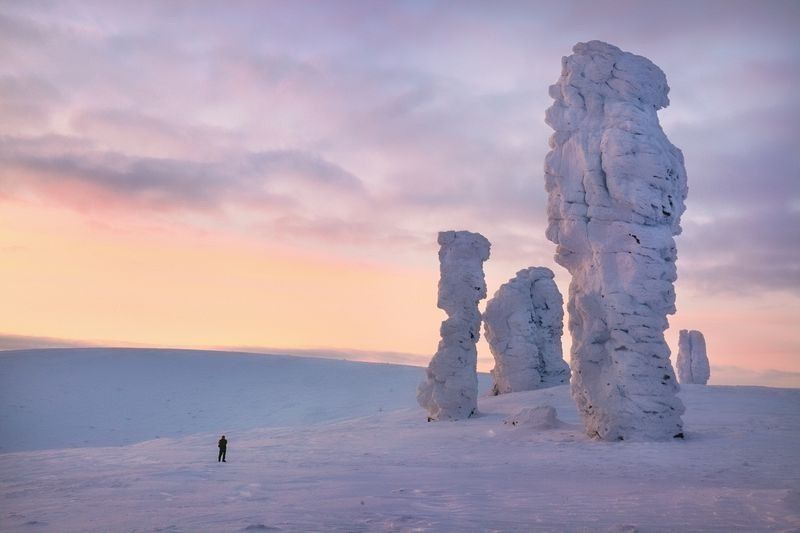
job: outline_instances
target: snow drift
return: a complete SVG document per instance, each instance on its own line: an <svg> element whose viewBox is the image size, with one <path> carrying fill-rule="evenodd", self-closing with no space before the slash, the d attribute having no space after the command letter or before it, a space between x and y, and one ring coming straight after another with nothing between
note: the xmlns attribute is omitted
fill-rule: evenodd
<svg viewBox="0 0 800 533"><path fill-rule="evenodd" d="M560 423L557 418L557 413L555 408L548 405L542 406L526 407L504 420L504 424L509 424L515 427L526 428L537 430L547 430L559 427Z"/></svg>
<svg viewBox="0 0 800 533"><path fill-rule="evenodd" d="M673 236L681 232L679 223L687 193L686 175L681 152L668 141L659 124L657 110L668 105L668 87L664 73L649 60L600 41L576 44L573 55L563 58L561 78L549 90L554 103L546 112L546 121L554 130L545 164L546 189L549 194L547 238L557 244L556 261L573 275L569 290L569 326L572 337L572 392L589 434L605 440L638 439L664 439L682 435L684 407L676 395L677 387L663 333L668 325L666 316L675 312L676 247Z"/></svg>

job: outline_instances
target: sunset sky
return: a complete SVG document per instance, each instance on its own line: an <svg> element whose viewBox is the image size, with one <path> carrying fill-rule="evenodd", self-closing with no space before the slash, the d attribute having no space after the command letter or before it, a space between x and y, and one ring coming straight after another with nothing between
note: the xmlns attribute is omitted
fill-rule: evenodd
<svg viewBox="0 0 800 533"><path fill-rule="evenodd" d="M684 153L690 190L678 245L677 312L665 337L675 353L679 328L700 329L706 334L714 383L800 384L800 1L645 2L427 2L329 1L241 2L138 2L0 1L0 347L81 344L256 348L425 365L435 350L444 313L436 308L438 230L465 229L482 233L492 242L492 256L485 266L490 294L523 267L550 266L566 296L569 275L552 261L556 247L545 239L546 203L542 169L551 130L543 122L549 86L558 79L561 59L576 42L600 39L649 58L668 75L671 105L659 113L665 133ZM481 371L493 365L484 341L478 346Z"/></svg>

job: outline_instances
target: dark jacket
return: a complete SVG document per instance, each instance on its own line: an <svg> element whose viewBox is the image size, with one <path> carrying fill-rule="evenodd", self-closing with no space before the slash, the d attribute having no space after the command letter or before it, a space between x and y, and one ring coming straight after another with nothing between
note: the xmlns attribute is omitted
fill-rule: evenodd
<svg viewBox="0 0 800 533"><path fill-rule="evenodd" d="M218 447L222 450L225 450L227 445L227 440L223 438L221 439L220 439L218 443Z"/></svg>

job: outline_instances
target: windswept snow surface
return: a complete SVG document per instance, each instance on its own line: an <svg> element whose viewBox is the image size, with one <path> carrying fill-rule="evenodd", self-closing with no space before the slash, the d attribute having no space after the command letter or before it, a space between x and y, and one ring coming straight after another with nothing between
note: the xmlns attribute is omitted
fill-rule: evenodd
<svg viewBox="0 0 800 533"><path fill-rule="evenodd" d="M0 352L0 452L57 448L122 445L163 437L177 437L200 432L231 432L259 427L296 426L372 414L380 411L415 406L415 389L425 370L417 367L382 364L368 364L324 359L209 351L87 348L83 349L54 349Z"/></svg>
<svg viewBox="0 0 800 533"><path fill-rule="evenodd" d="M800 390L683 385L680 395L686 406L684 441L610 443L587 438L566 386L479 398L479 417L455 422L425 423L425 411L418 407L379 411L380 393L373 402L363 389L364 381L346 377L357 372L373 372L374 391L407 387L403 401L413 405L414 386L423 370L308 359L294 364L288 357L270 360L271 383L290 383L320 381L292 394L294 412L312 412L306 404L327 405L341 420L229 431L228 464L216 463L216 442L223 429L176 438L163 438L126 446L0 453L0 531L142 531L610 531L776 531L800 528ZM138 364L155 367L144 373L123 358L120 363L132 382L136 375L158 376L158 384L192 395L180 401L204 403L212 394L205 384L193 389L179 383L184 374L157 372L161 359L177 358L185 373L193 372L183 353L164 352L157 357L141 357ZM260 383L256 364L241 373L241 355L198 354L199 359L224 377L226 392ZM555 429L539 430L502 423L524 408L553 405L561 422ZM91 376L97 361L75 357L70 364L41 368L55 387L58 374ZM249 412L251 421L281 409L277 395L263 402L242 402L237 409ZM124 427L123 401L110 399L99 408ZM352 389L363 404L361 413L352 413L353 407L330 400L347 395ZM5 385L9 376L7 359L0 374Z"/></svg>

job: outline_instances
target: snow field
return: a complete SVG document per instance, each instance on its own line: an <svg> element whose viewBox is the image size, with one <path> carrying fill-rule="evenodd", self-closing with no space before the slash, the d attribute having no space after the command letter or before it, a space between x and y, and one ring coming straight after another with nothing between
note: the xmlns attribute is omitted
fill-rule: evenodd
<svg viewBox="0 0 800 533"><path fill-rule="evenodd" d="M679 393L686 406L686 441L609 443L590 440L585 435L566 386L479 399L480 417L456 422L425 422L425 411L417 407L378 411L374 403L369 414L336 421L318 421L281 427L243 428L225 432L229 439L228 464L216 463L216 444L220 431L153 440L125 446L0 453L0 528L4 531L543 531L661 531L690 530L737 531L784 531L800 528L800 456L796 445L800 431L800 390L687 385ZM523 409L543 405L555 406L561 423L557 429L538 431L502 423ZM332 371L327 365L351 365L340 362L305 360L301 372L288 357L270 361L271 371L308 378ZM330 380L317 386L315 395L295 396L296 405L346 396L341 387L357 393L360 382ZM393 367L376 380L384 390L409 383L406 402L413 403L415 381L404 374L412 369L417 379L424 370ZM221 361L235 369L237 358L222 354L197 355ZM239 408L259 412L279 410L273 406L248 404ZM226 371L230 388L247 374ZM374 377L375 365L361 363L362 371ZM153 357L144 357L141 364L153 364ZM78 372L80 364L67 365Z"/></svg>
<svg viewBox="0 0 800 533"><path fill-rule="evenodd" d="M88 348L84 349L55 349L0 352L0 452L59 448L125 445L161 437L177 437L202 432L224 432L270 426L298 426L417 405L413 395L424 371L416 367L380 364L362 364L336 360L212 351Z"/></svg>

